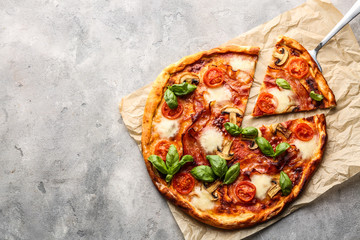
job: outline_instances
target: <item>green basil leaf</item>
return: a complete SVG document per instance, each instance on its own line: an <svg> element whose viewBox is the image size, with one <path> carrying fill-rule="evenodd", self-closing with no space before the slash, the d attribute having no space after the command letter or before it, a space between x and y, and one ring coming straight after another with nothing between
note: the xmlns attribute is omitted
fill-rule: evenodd
<svg viewBox="0 0 360 240"><path fill-rule="evenodd" d="M276 157L285 152L290 146L290 144L285 142L283 142L279 144L276 147L276 149L274 157Z"/></svg>
<svg viewBox="0 0 360 240"><path fill-rule="evenodd" d="M192 156L190 155L185 155L185 157L184 155L179 163L182 167L184 165L188 162L193 162L194 161Z"/></svg>
<svg viewBox="0 0 360 240"><path fill-rule="evenodd" d="M176 96L171 90L167 89L165 92L164 97L165 100L170 109L175 109L177 108L178 104Z"/></svg>
<svg viewBox="0 0 360 240"><path fill-rule="evenodd" d="M168 168L168 173L169 175L173 175L179 171L181 167L180 163L178 162L176 162L172 167Z"/></svg>
<svg viewBox="0 0 360 240"><path fill-rule="evenodd" d="M165 179L165 180L167 183L171 182L171 181L173 177L173 175L169 174L168 174Z"/></svg>
<svg viewBox="0 0 360 240"><path fill-rule="evenodd" d="M233 165L232 165L226 173L225 176L224 180L224 184L230 184L234 182L239 175L240 173L240 165L241 164L237 163Z"/></svg>
<svg viewBox="0 0 360 240"><path fill-rule="evenodd" d="M262 153L267 156L272 156L273 158L274 154L275 154L273 149L271 145L265 138L261 137L257 137L256 139L255 137L255 141L256 143L259 147Z"/></svg>
<svg viewBox="0 0 360 240"><path fill-rule="evenodd" d="M320 94L317 94L313 91L310 92L310 97L316 101L320 101L323 100L324 96Z"/></svg>
<svg viewBox="0 0 360 240"><path fill-rule="evenodd" d="M169 169L177 163L179 162L179 155L177 150L175 146L175 145L171 144L168 150L168 152L166 156L166 165L168 169Z"/></svg>
<svg viewBox="0 0 360 240"><path fill-rule="evenodd" d="M290 84L284 79L282 78L277 78L276 80L276 84L280 87L284 89L286 89L290 90L291 88Z"/></svg>
<svg viewBox="0 0 360 240"><path fill-rule="evenodd" d="M168 170L166 166L164 160L163 162L162 158L156 155L151 155L150 157L149 155L148 161L150 161L157 170L164 174L167 174L168 172Z"/></svg>
<svg viewBox="0 0 360 240"><path fill-rule="evenodd" d="M192 84L186 83L188 82L184 82L180 84L175 84L169 87L168 89L170 89L175 95L179 96L186 95L194 91L194 90L198 87Z"/></svg>
<svg viewBox="0 0 360 240"><path fill-rule="evenodd" d="M245 127L247 128L243 128L241 132L241 134L247 137L254 137L254 138L258 136L258 129L254 127Z"/></svg>
<svg viewBox="0 0 360 240"><path fill-rule="evenodd" d="M206 158L210 163L212 169L215 174L216 175L221 178L222 177L224 176L228 169L227 165L226 160L217 155L207 155Z"/></svg>
<svg viewBox="0 0 360 240"><path fill-rule="evenodd" d="M215 175L211 167L204 165L200 165L202 166L198 166L192 169L190 172L196 179L206 182L213 182L215 179Z"/></svg>
<svg viewBox="0 0 360 240"><path fill-rule="evenodd" d="M281 171L280 174L280 178L279 183L282 190L283 195L287 196L288 195L291 193L292 187L292 182L288 176L285 172Z"/></svg>
<svg viewBox="0 0 360 240"><path fill-rule="evenodd" d="M176 163L175 161L171 167L168 167L168 175L166 177L166 182L170 182L173 176L174 175L178 172L183 165L188 162L193 162L193 157L190 155L186 155L182 157L181 161L178 161L177 159ZM168 163L168 160L165 162ZM170 153L170 149L169 147L169 151ZM177 158L178 160L178 156L177 154Z"/></svg>
<svg viewBox="0 0 360 240"><path fill-rule="evenodd" d="M240 135L241 131L241 128L237 125L230 122L226 122L224 125L225 128L228 133L233 136L236 136Z"/></svg>

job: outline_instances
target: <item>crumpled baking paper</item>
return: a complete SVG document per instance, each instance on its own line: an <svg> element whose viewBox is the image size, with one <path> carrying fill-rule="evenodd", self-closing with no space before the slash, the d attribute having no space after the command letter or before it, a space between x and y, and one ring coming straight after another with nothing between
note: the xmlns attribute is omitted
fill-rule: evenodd
<svg viewBox="0 0 360 240"><path fill-rule="evenodd" d="M282 14L272 20L245 33L225 44L234 43L241 45L249 45L262 47L255 74L254 82L242 126L261 126L322 113L326 114L328 141L323 159L318 169L299 198L297 199L278 216L266 222L255 227L233 231L217 229L201 223L190 217L169 203L170 208L173 215L186 239L242 239L274 223L299 208L312 201L334 186L345 181L360 171L360 162L356 156L360 156L360 49L356 39L350 27L347 26L336 35L318 54L318 59L323 69L323 73L337 100L337 107L333 109L320 110L303 113L295 113L278 116L272 116L255 119L250 116L266 70L267 64L271 57L274 45L278 36L283 35L296 39L308 50L314 49L323 38L343 16L329 1L310 0L306 3ZM130 134L140 146L142 118L146 100L151 88L150 84L121 99L120 110L124 122L128 129Z"/></svg>

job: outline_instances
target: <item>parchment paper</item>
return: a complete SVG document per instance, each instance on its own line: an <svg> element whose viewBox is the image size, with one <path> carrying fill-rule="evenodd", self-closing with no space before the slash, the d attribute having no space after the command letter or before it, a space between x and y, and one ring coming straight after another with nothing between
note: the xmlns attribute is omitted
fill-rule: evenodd
<svg viewBox="0 0 360 240"><path fill-rule="evenodd" d="M330 110L320 110L304 113L296 113L255 119L250 116L252 110L270 58L277 36L284 35L294 38L309 50L314 49L322 39L343 16L329 1L309 0L308 2L296 8L282 14L270 21L251 30L228 42L243 45L261 46L261 51L255 74L255 78L243 123L243 126L252 126L256 127L321 113L326 114L328 141L322 162L301 196L297 199L277 217L267 222L252 228L233 231L220 230L201 223L188 216L176 207L169 203L171 211L186 239L240 239L250 235L272 224L315 199L334 186L343 182L360 171L360 160L356 156L360 156L360 49L356 39L349 26L340 31L319 53L318 59L323 69L323 73L335 95L337 102L337 108ZM135 141L140 145L142 117L146 100L151 88L150 84L125 97L121 100L120 111L124 122Z"/></svg>

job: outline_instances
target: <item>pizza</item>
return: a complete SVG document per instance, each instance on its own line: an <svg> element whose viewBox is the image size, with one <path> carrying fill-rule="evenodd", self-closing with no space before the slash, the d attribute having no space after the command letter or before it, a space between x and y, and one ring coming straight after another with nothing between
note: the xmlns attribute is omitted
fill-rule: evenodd
<svg viewBox="0 0 360 240"><path fill-rule="evenodd" d="M329 87L324 77L318 68L317 65L303 46L293 39L284 36L280 36L277 42L269 65L256 102L252 115L258 117L265 115L280 114L280 113L306 111L321 108L331 108L336 106L336 101L333 92Z"/></svg>
<svg viewBox="0 0 360 240"><path fill-rule="evenodd" d="M254 126L241 127L259 53L259 48L231 45L202 52L186 57L164 69L154 83L146 103L143 120L141 145L145 163L151 179L161 194L188 214L202 222L217 227L227 229L235 229L247 227L263 222L277 215L285 206L299 195L321 160L327 138L325 116L321 115L300 119L292 120L270 126L252 127Z"/></svg>

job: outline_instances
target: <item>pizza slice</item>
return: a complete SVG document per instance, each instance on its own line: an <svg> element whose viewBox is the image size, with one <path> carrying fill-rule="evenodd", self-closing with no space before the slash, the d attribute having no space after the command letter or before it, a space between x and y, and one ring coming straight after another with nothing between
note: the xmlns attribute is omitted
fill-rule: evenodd
<svg viewBox="0 0 360 240"><path fill-rule="evenodd" d="M269 65L256 102L252 115L256 117L266 115L279 114L289 112L307 111L320 108L331 108L336 106L336 102L335 97L332 91L329 87L324 77L318 68L316 64L307 51L303 46L293 39L284 36L280 36L277 42Z"/></svg>

